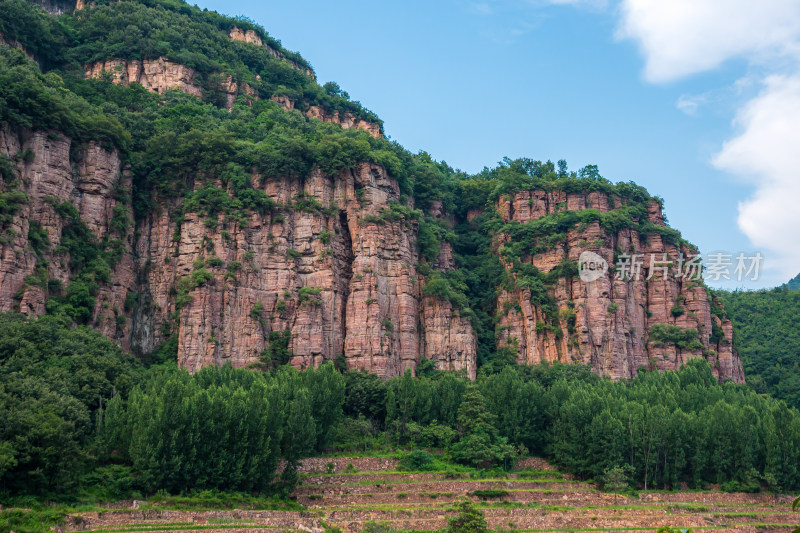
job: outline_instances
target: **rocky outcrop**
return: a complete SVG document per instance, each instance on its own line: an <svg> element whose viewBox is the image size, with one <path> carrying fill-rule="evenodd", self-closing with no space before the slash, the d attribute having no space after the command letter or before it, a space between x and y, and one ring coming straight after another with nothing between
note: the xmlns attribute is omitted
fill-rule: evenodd
<svg viewBox="0 0 800 533"><path fill-rule="evenodd" d="M416 235L412 221L380 221L379 210L400 197L397 184L379 165L363 164L356 169L332 177L315 170L306 180L286 179L264 180L263 189L282 207L267 215L252 214L245 225L222 220L213 228L195 213L187 213L181 220L172 215L177 205L164 204L137 226L138 240L134 244L132 222L120 237L122 251L107 280L98 286L90 324L137 353L149 353L173 334L177 340L179 364L193 371L207 365L229 362L238 367L263 361L265 350L284 341L293 365L302 369L342 357L351 368L362 368L386 377L415 369L422 356L434 361L439 368L475 374L475 344L469 321L461 317L448 303L421 296L422 279L416 271ZM122 216L130 222L126 203L131 181L114 150L110 152L93 143L77 148L64 136L36 131L22 140L5 128L0 133L0 154L17 159L17 185L26 199L3 228L0 246L0 311L15 310L31 315L46 313L46 300L62 295L78 272L70 267L70 255L60 247L63 230L70 223L56 208L62 202L69 202L98 242L115 234L114 220ZM37 233L46 232L49 241L44 249L35 249L30 232L35 223ZM208 276L196 283L199 271Z"/></svg>
<svg viewBox="0 0 800 533"><path fill-rule="evenodd" d="M498 332L500 343L516 351L518 362L532 364L544 361L589 364L596 372L616 379L633 377L641 367L661 370L676 369L692 358L705 357L720 380L730 379L742 383L744 379L741 362L731 348L731 323L711 315L708 291L699 281L678 277L680 254L694 255L688 246L668 244L658 233L643 235L631 227L609 232L596 221L577 225L566 232L565 237L547 250L524 257L522 261L547 274L567 262L574 265L585 250L600 255L611 267L597 280L585 282L574 273L557 277L550 292L557 309L557 316L547 316L541 305L534 305L530 288L504 289L498 299L499 328ZM496 207L503 220L524 223L563 211L590 209L603 213L623 205L624 199L598 192L571 194L560 191L522 191L511 197L505 196ZM644 264L638 279L620 279L613 265L621 254L640 254ZM649 204L647 217L654 225L663 226L664 222L659 203ZM655 262L650 269L650 259L663 260L665 253L670 261L667 276ZM721 340L712 343L712 335L718 327L724 334ZM496 241L501 248L509 237L501 234Z"/></svg>
<svg viewBox="0 0 800 533"><path fill-rule="evenodd" d="M263 42L261 38L254 30L250 29L246 31L234 26L229 33L229 37L231 40L244 42L257 45L258 46L263 46ZM275 56L277 56L277 52L272 49L270 49Z"/></svg>
<svg viewBox="0 0 800 533"><path fill-rule="evenodd" d="M312 105L303 113L309 118L338 124L344 129L356 128L365 130L373 137L378 138L383 137L380 126L360 118L356 118L354 114L350 112L346 112L340 113L339 111L329 112L321 106ZM295 102L286 96L277 95L270 98L271 100L279 104L283 109L288 111L295 109Z"/></svg>
<svg viewBox="0 0 800 533"><path fill-rule="evenodd" d="M162 58L155 60L119 60L113 59L95 63L86 68L85 74L86 78L98 78L110 74L113 82L127 85L131 83L138 83L151 92L163 94L170 90L178 90L199 98L203 98L203 90L195 70ZM243 94L251 100L256 99L255 91L247 84L236 82L230 75L216 75L205 84L209 93L217 94L221 97L226 108L231 109L238 95Z"/></svg>
<svg viewBox="0 0 800 533"><path fill-rule="evenodd" d="M477 351L476 339L470 321L455 310L449 301L431 298L424 298L422 308L422 322L425 334L422 338L424 345L421 350L422 356L436 362L436 367L441 370L459 370L464 369L471 379L475 379L477 371L476 355Z"/></svg>
<svg viewBox="0 0 800 533"><path fill-rule="evenodd" d="M99 78L105 75L111 75L112 82L124 84L138 83L151 92L163 94L170 90L178 90L199 98L203 98L203 91L196 72L190 68L163 58L155 60L124 60L112 59L91 64L85 68L85 77L90 78ZM355 117L354 113L334 111L332 114L322 107L314 105L309 107L304 113L309 118L339 124L343 129L356 128L363 129L375 137L382 137L379 125ZM252 100L257 99L255 92L249 84L239 84L231 76L219 75L220 79L216 83L208 82L209 90L221 95L227 108L231 108L238 95L243 94ZM295 102L285 96L274 96L270 98L286 110L295 109ZM253 37L259 38L253 31Z"/></svg>
<svg viewBox="0 0 800 533"><path fill-rule="evenodd" d="M178 335L179 364L193 371L210 364L229 362L238 367L261 361L265 350L285 337L294 367L307 368L342 356L350 368L367 370L389 378L415 367L423 355L441 367L475 374L475 343L468 320L459 318L449 304L428 299L422 304L421 280L414 266L418 261L414 231L403 221L377 221L380 209L400 197L397 184L379 165L363 164L356 169L331 177L317 170L305 180L284 179L268 180L262 186L278 205L288 206L269 215L251 215L246 227L221 222L213 231L199 217L189 212L181 222L170 216L171 206L165 206L142 223L137 249L143 278L141 304L134 321L133 347L140 352L151 351L170 334ZM202 262L213 276L200 285L191 287L176 307L182 280L190 280ZM288 209L300 199L309 201L318 208Z"/></svg>
<svg viewBox="0 0 800 533"><path fill-rule="evenodd" d="M138 83L151 92L162 94L169 90L178 90L202 98L202 91L198 84L196 72L190 68L163 58L155 60L128 60L110 59L92 64L87 67L85 73L86 78L98 78L109 72L114 82L123 84Z"/></svg>
<svg viewBox="0 0 800 533"><path fill-rule="evenodd" d="M11 218L0 230L0 311L16 310L27 315L44 314L47 298L62 294L76 273L71 267L68 255L60 248L63 230L69 222L55 210L58 203L65 202L74 207L82 220L99 241L116 233L122 251L113 266L106 283L101 283L95 296L97 303L89 322L109 337L119 341L127 348L130 324L124 316L127 293L134 287L134 263L131 255L133 232L127 205L131 180L122 167L117 151L107 151L96 143L75 147L70 139L56 133L36 132L18 135L5 126L0 129L0 155L16 160L16 179L13 185L6 183L1 187L6 191L16 190L24 193L25 199ZM112 229L112 220L128 219L128 229ZM31 239L32 227L39 237L46 231L46 241Z"/></svg>
<svg viewBox="0 0 800 533"><path fill-rule="evenodd" d="M356 128L366 130L373 137L377 138L382 136L379 125L355 117L352 113L335 111L331 113L322 107L313 105L304 113L310 118L317 119L326 122L330 122L338 124L344 129Z"/></svg>
<svg viewBox="0 0 800 533"><path fill-rule="evenodd" d="M311 69L307 68L288 58L280 51L264 43L258 33L251 29L247 30L243 30L235 26L230 30L228 35L231 40L244 42L258 46L262 46L268 49L268 52L274 57L281 59L294 68L303 72L312 79L316 80L315 74Z"/></svg>

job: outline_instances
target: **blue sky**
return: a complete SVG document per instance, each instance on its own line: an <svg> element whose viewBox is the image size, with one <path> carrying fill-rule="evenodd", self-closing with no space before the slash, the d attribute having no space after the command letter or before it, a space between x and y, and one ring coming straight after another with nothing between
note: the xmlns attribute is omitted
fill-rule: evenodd
<svg viewBox="0 0 800 533"><path fill-rule="evenodd" d="M207 0L198 5L230 15L245 15L262 25L288 49L299 51L314 67L320 82L336 81L355 98L384 119L386 133L412 151L423 150L457 168L473 173L508 156L568 161L571 170L593 163L611 181L634 180L665 199L668 221L703 251L762 252L765 258L759 282L725 283L726 288L775 286L800 272L800 251L790 250L799 219L790 205L800 197L800 181L792 172L800 135L800 77L797 68L800 46L800 8L792 0L763 0L763 4L742 0L527 0L366 2Z"/></svg>

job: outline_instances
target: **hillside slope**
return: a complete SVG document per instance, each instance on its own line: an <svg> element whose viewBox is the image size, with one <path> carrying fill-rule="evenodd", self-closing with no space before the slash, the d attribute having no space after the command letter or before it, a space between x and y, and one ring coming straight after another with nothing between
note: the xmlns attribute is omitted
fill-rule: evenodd
<svg viewBox="0 0 800 533"><path fill-rule="evenodd" d="M511 361L582 363L611 378L632 378L640 368L676 369L692 358L706 358L719 380L743 381L742 366L731 346L731 325L701 282L677 278L675 262L666 275L644 270L640 279L618 279L613 267L598 281L582 283L575 264L583 251L595 252L613 266L621 253L675 258L694 249L663 222L660 201L635 184L611 184L592 167L570 173L563 162L507 161L474 177L462 174L422 153L413 155L384 137L382 122L334 83L318 85L310 65L250 21L226 17L172 0L46 4L50 14L21 0L9 0L0 7L0 98L1 195L0 311L63 314L94 327L141 357L174 358L191 372L213 363L268 368L289 363L301 369L327 361L389 377L428 363L474 377L481 365L490 370Z"/></svg>
<svg viewBox="0 0 800 533"><path fill-rule="evenodd" d="M727 292L714 291L725 305L725 311L734 324L733 345L741 356L747 377L747 383L758 392L765 393L786 401L791 407L800 408L800 334L797 325L800 320L800 290L792 290L785 286L769 290Z"/></svg>

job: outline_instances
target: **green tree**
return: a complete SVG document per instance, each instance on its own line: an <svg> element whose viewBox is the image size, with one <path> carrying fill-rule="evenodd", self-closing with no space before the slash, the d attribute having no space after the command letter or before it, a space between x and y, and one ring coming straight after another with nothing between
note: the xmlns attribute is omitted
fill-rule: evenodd
<svg viewBox="0 0 800 533"><path fill-rule="evenodd" d="M614 493L614 503L616 506L617 498L617 494L627 489L629 485L628 484L627 471L625 467L618 466L605 469L602 480L604 490L610 491Z"/></svg>
<svg viewBox="0 0 800 533"><path fill-rule="evenodd" d="M513 446L509 445L506 438L500 436L495 425L496 418L486 407L484 397L474 384L467 388L458 412L458 428L460 436L459 441L451 446L450 452L457 461L475 466L484 466L494 464L500 464L507 468L511 466L517 454Z"/></svg>
<svg viewBox="0 0 800 533"><path fill-rule="evenodd" d="M489 530L483 511L477 508L472 501L465 499L458 502L454 507L458 514L448 518L448 526L446 530L447 533L487 533Z"/></svg>

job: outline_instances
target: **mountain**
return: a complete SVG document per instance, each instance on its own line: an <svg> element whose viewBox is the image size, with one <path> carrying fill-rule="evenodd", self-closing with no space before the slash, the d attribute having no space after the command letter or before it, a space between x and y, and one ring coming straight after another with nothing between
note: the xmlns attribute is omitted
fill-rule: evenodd
<svg viewBox="0 0 800 533"><path fill-rule="evenodd" d="M701 280L678 279L676 258L695 249L664 223L661 201L633 183L610 183L592 165L573 173L562 163L509 159L472 177L385 139L382 121L334 83L318 84L311 65L252 22L206 11L175 0L49 2L38 7L21 0L7 0L0 7L0 99L0 233L0 311L62 315L93 327L140 357L174 359L190 372L215 363L265 368L288 364L307 369L325 361L390 377L428 367L462 371L474 378L481 367L490 372L508 363L564 362L590 365L597 373L617 378L634 377L640 369L675 369L694 358L706 358L718 380L744 381L741 362L731 347L732 325ZM667 276L646 265L639 276L627 279L614 270L621 256L664 257L668 254ZM595 253L611 266L597 280L583 282L577 264L584 252Z"/></svg>
<svg viewBox="0 0 800 533"><path fill-rule="evenodd" d="M785 284L786 288L790 290L796 290L800 289L800 274L797 275L797 276Z"/></svg>

